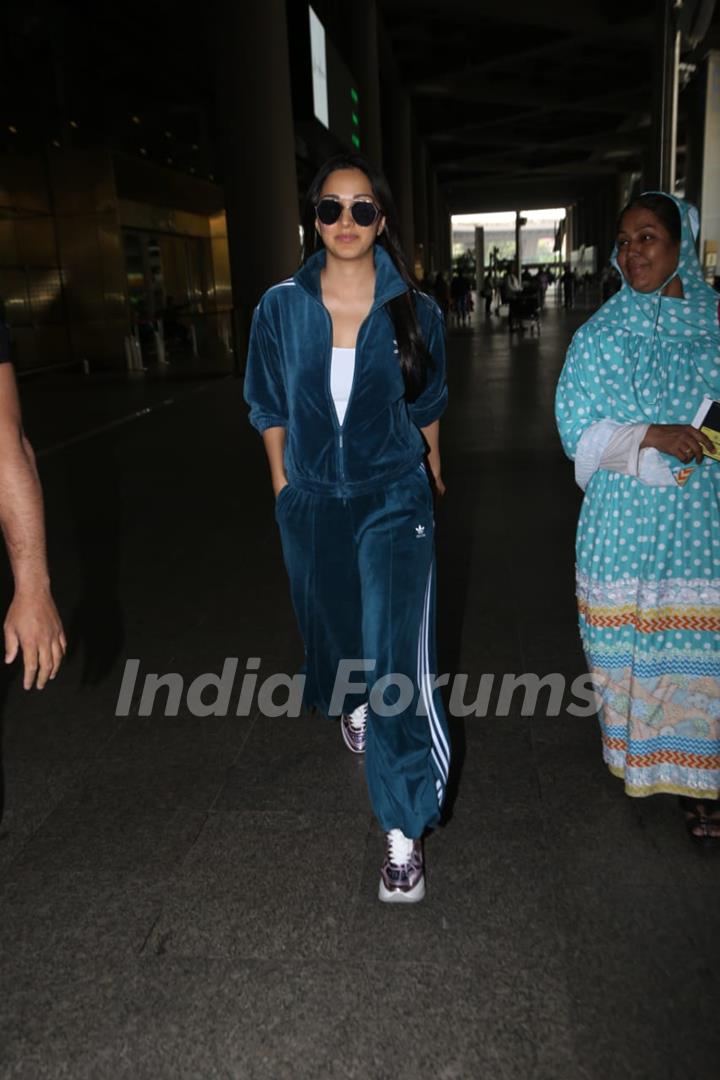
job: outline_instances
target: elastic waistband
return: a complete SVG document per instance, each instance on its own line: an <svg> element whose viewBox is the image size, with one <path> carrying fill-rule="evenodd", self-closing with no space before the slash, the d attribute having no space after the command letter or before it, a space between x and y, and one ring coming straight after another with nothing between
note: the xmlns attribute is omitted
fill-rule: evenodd
<svg viewBox="0 0 720 1080"><path fill-rule="evenodd" d="M395 470L374 476L365 481L340 484L329 484L299 476L289 468L287 472L288 483L295 489L331 498L351 498L372 493L380 490L390 484L410 475L420 467L424 468L422 455L414 459L410 464L406 463Z"/></svg>

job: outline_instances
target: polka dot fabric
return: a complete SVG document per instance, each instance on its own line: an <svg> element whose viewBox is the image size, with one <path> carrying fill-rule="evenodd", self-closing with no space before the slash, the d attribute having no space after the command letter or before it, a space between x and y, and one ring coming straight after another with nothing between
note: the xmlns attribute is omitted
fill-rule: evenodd
<svg viewBox="0 0 720 1080"><path fill-rule="evenodd" d="M576 543L578 605L583 646L600 695L604 759L631 795L671 792L717 798L720 794L720 464L706 457L684 486L652 487L633 477L598 468L589 481L581 510ZM572 459L588 426L606 418L621 423L690 423L705 393L720 399L720 330L718 326L718 296L703 280L690 225L690 205L674 198L682 218L682 239L677 272L683 284L683 300L636 292L627 283L574 335L557 389L556 416L564 448Z"/></svg>

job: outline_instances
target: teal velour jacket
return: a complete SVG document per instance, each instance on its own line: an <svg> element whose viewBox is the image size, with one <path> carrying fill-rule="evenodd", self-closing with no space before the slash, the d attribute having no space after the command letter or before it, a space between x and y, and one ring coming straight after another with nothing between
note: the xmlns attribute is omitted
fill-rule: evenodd
<svg viewBox="0 0 720 1080"><path fill-rule="evenodd" d="M245 398L250 407L250 423L260 432L277 425L286 428L285 466L289 484L305 491L344 498L376 490L418 467L425 455L425 443L418 429L439 419L446 405L444 325L437 303L423 293L415 293L415 306L422 334L433 359L425 388L413 404L406 401L392 319L384 304L408 289L386 251L377 244L374 249L376 276L374 304L358 331L353 384L343 424L339 425L330 389L332 323L321 297L320 272L326 262L324 249L314 254L293 277L266 291L253 316L245 381Z"/></svg>

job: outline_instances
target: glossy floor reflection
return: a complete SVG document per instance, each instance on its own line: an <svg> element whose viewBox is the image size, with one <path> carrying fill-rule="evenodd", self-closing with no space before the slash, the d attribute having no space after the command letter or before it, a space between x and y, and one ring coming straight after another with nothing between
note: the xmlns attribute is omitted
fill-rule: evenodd
<svg viewBox="0 0 720 1080"><path fill-rule="evenodd" d="M719 1070L720 852L705 857L688 843L672 799L628 800L601 762L595 721L567 713L568 695L551 717L545 693L525 717L516 698L498 716L498 693L503 674L574 677L585 671L577 637L573 587L573 539L579 496L551 420L554 387L570 335L588 313L548 306L539 337L508 335L504 322L477 314L472 330L449 330L450 407L442 431L448 496L438 510L440 670L468 675L464 700L474 700L481 675L495 676L485 715L452 721L456 768L448 824L427 840L428 898L414 910L381 907L375 896L383 840L369 814L361 762L345 751L337 727L320 720L233 715L248 657L260 658L259 678L297 670L302 656L285 582L261 444L247 426L239 384L229 379L168 394L163 388L63 384L61 416L41 383L23 387L28 426L42 456L55 590L74 646L68 664L50 690L24 695L15 674L3 690L5 812L0 839L0 1077L149 1078L542 1078L549 1080L706 1080ZM197 675L221 671L225 657L239 657L230 716L194 716L186 691ZM141 715L141 685L147 673L177 673L184 681L178 716L163 716L163 692L150 716ZM127 658L141 661L129 716L114 715ZM127 423L106 427L141 408L162 406Z"/></svg>

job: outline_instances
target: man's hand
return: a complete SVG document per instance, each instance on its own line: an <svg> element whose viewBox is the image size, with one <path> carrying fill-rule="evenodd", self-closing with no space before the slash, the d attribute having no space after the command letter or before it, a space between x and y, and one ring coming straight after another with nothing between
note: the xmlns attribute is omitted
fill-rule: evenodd
<svg viewBox="0 0 720 1080"><path fill-rule="evenodd" d="M41 690L49 679L54 679L62 661L67 645L61 621L49 590L44 589L37 591L17 591L7 613L4 625L5 651L5 664L11 664L21 650L24 664L23 686L27 691L35 685Z"/></svg>
<svg viewBox="0 0 720 1080"><path fill-rule="evenodd" d="M705 449L713 451L714 447L711 441L704 433L690 425L656 424L651 424L641 444L641 448L653 447L678 458L684 465L694 459L699 465L702 461Z"/></svg>

